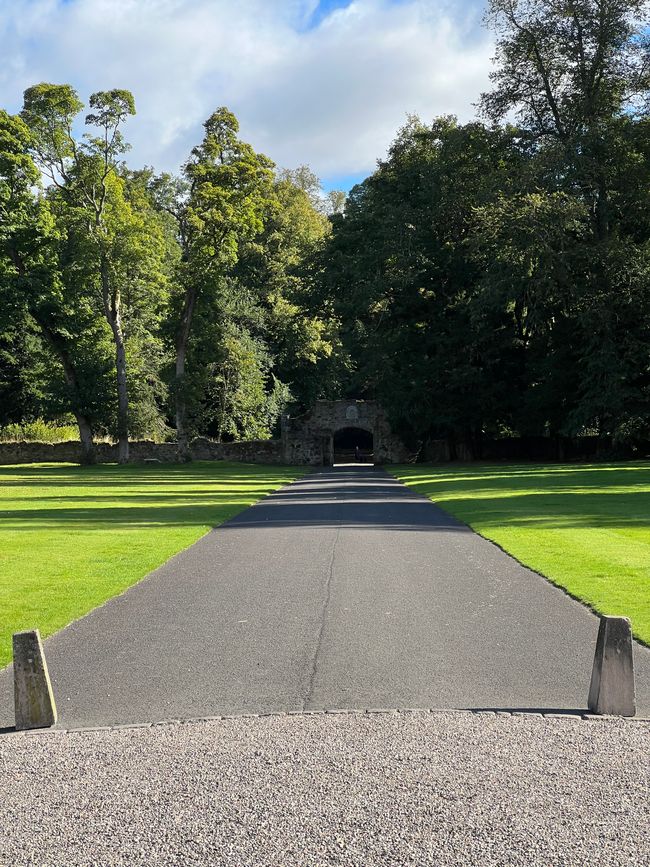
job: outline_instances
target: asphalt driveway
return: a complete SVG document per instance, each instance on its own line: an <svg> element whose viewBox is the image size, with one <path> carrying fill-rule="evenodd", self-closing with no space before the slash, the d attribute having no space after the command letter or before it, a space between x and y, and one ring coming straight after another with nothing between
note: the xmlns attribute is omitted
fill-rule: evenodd
<svg viewBox="0 0 650 867"><path fill-rule="evenodd" d="M598 624L597 618L577 602L381 470L369 467L341 467L312 474L285 487L215 530L124 593L47 640L45 647L63 728L238 713L334 708L400 708L585 709ZM650 715L650 651L636 644L638 714ZM13 724L11 669L0 672L0 727Z"/></svg>

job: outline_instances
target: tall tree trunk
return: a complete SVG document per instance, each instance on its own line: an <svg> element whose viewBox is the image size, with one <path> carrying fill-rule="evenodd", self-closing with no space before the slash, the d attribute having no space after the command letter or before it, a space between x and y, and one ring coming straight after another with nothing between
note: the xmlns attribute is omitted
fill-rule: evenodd
<svg viewBox="0 0 650 867"><path fill-rule="evenodd" d="M601 178L598 185L595 204L595 217L597 237L600 242L606 242L609 237L609 197L607 185Z"/></svg>
<svg viewBox="0 0 650 867"><path fill-rule="evenodd" d="M125 345L121 319L121 302L119 290L111 290L107 260L102 256L101 266L102 294L106 318L112 330L115 347L115 357L118 405L117 424L118 452L118 463L127 464L129 457L129 444L128 433L129 409L127 379L127 367Z"/></svg>
<svg viewBox="0 0 650 867"><path fill-rule="evenodd" d="M186 418L187 408L185 381L185 366L192 319L196 301L196 290L193 286L186 289L182 312L176 340L175 398L176 420L178 451L179 460L188 461L192 459L189 443Z"/></svg>
<svg viewBox="0 0 650 867"><path fill-rule="evenodd" d="M129 407L128 398L126 353L119 312L112 325L116 349L116 362L118 405L117 431L118 437L118 463L127 464L129 456L128 419Z"/></svg>
<svg viewBox="0 0 650 867"><path fill-rule="evenodd" d="M74 413L79 428L81 445L81 463L85 465L91 465L96 463L97 459L93 438L92 428L89 421L86 416L78 412Z"/></svg>
<svg viewBox="0 0 650 867"><path fill-rule="evenodd" d="M223 378L223 385L220 404L221 404L218 423L216 438L218 442L222 442L223 428L226 414L229 382L228 374L226 369L224 369Z"/></svg>

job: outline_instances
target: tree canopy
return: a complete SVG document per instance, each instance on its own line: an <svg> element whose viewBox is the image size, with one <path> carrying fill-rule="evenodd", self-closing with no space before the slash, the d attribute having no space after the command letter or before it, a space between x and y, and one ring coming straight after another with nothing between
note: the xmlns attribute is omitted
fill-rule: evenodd
<svg viewBox="0 0 650 867"><path fill-rule="evenodd" d="M237 119L227 107L216 108L178 176L126 166L127 128L136 106L129 90L112 89L89 96L84 135L76 135L83 104L71 85L44 83L28 88L19 115L0 110L0 425L42 418L61 423L75 419L88 462L100 435L119 441L121 460L127 460L129 437L177 439L181 457L189 457L189 439L197 434L222 439L270 438L283 411L300 411L320 397L379 398L396 428L417 452L431 438L469 445L479 454L484 437L598 435L613 448L635 449L650 440L650 60L645 2L634 0L491 0L486 18L497 39L491 90L480 97L478 118L462 125L453 116L426 120L410 116L373 173L349 193L325 193L308 165L281 170L241 138Z"/></svg>

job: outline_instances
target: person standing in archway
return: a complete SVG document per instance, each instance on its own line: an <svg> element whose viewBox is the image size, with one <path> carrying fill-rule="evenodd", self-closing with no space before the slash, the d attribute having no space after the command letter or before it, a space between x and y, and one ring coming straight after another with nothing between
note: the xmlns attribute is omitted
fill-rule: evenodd
<svg viewBox="0 0 650 867"><path fill-rule="evenodd" d="M355 462L359 463L360 461L361 463L361 456L360 449L358 445L356 445L355 448Z"/></svg>

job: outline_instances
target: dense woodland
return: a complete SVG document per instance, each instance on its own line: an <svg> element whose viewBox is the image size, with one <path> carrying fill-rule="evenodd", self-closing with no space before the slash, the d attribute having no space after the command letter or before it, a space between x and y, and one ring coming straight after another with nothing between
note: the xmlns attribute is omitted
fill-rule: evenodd
<svg viewBox="0 0 650 867"><path fill-rule="evenodd" d="M0 110L0 427L43 420L58 426L75 422L89 462L98 437L118 440L121 460L127 460L129 438L177 439L183 457L194 435L225 439L268 438L283 411L298 412L319 397L379 398L404 439L414 447L432 438L475 443L483 437L596 434L616 448L631 450L650 439L650 64L645 2L630 0L492 0L486 19L498 39L491 90L478 100L476 121L462 125L450 116L429 122L411 116L372 175L349 193L324 195L309 168L281 171L239 137L238 121L227 108L216 109L178 177L126 167L127 129L136 106L129 91L113 90L90 95L83 135L76 134L85 107L69 85L39 84L29 88L18 116Z"/></svg>

